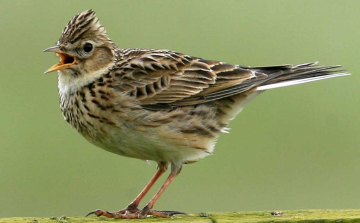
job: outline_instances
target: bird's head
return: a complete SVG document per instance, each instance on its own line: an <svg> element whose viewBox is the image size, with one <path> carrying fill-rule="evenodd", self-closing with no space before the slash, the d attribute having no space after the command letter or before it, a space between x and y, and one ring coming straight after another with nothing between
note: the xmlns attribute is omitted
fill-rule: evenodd
<svg viewBox="0 0 360 223"><path fill-rule="evenodd" d="M89 9L88 11L82 12L74 16L65 27L59 40L55 46L45 49L44 52L55 52L60 58L60 62L48 69L45 73L56 71L59 71L59 76L67 76L66 79L85 78L86 75L90 75L108 67L110 63L112 63L115 57L115 51L114 53L115 46L112 41L108 37L104 27L100 25L99 20L96 16L95 12Z"/></svg>

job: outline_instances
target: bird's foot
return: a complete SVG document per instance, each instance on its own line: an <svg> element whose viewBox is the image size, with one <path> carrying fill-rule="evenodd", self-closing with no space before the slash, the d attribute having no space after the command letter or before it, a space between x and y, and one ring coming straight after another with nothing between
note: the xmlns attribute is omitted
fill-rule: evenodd
<svg viewBox="0 0 360 223"><path fill-rule="evenodd" d="M117 212L110 212L98 209L89 213L84 217L86 217L93 214L97 216L97 217L104 216L108 218L123 219L142 219L148 216L148 215L165 218L168 218L174 215L181 214L185 214L185 213L174 211L162 211L147 209L149 208L145 207L142 209L135 208L133 209L124 209Z"/></svg>

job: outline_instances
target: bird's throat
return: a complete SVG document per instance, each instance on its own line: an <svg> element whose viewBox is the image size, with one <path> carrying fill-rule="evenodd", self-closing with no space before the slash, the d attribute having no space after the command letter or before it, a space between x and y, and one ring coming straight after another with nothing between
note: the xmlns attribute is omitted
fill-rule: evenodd
<svg viewBox="0 0 360 223"><path fill-rule="evenodd" d="M68 73L72 71L64 70L59 70L58 73L58 84L59 94L62 95L69 95L74 93L78 91L82 88L93 82L97 79L106 74L113 65L113 63L112 63L105 67L89 73L79 73L81 74L74 75L70 73Z"/></svg>

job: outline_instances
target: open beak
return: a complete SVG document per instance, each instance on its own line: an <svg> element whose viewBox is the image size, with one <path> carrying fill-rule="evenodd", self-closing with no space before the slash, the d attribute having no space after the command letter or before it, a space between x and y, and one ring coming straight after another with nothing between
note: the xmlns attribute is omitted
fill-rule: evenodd
<svg viewBox="0 0 360 223"><path fill-rule="evenodd" d="M55 47L51 47L44 50L44 52L54 52L61 57L60 62L52 66L52 67L45 71L45 73L48 73L59 70L66 69L76 63L76 57L75 57L64 52L60 50L59 46L53 46Z"/></svg>

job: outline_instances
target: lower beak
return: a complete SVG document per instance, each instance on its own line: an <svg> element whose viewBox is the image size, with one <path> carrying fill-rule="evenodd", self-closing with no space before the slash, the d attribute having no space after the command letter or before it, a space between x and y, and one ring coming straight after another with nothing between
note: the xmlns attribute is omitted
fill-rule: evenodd
<svg viewBox="0 0 360 223"><path fill-rule="evenodd" d="M59 46L53 46L55 47L51 47L44 50L44 52L54 52L60 56L60 62L52 66L52 67L45 71L45 73L49 73L54 71L66 69L75 64L76 62L76 57L73 56L63 52L63 51L60 50Z"/></svg>

